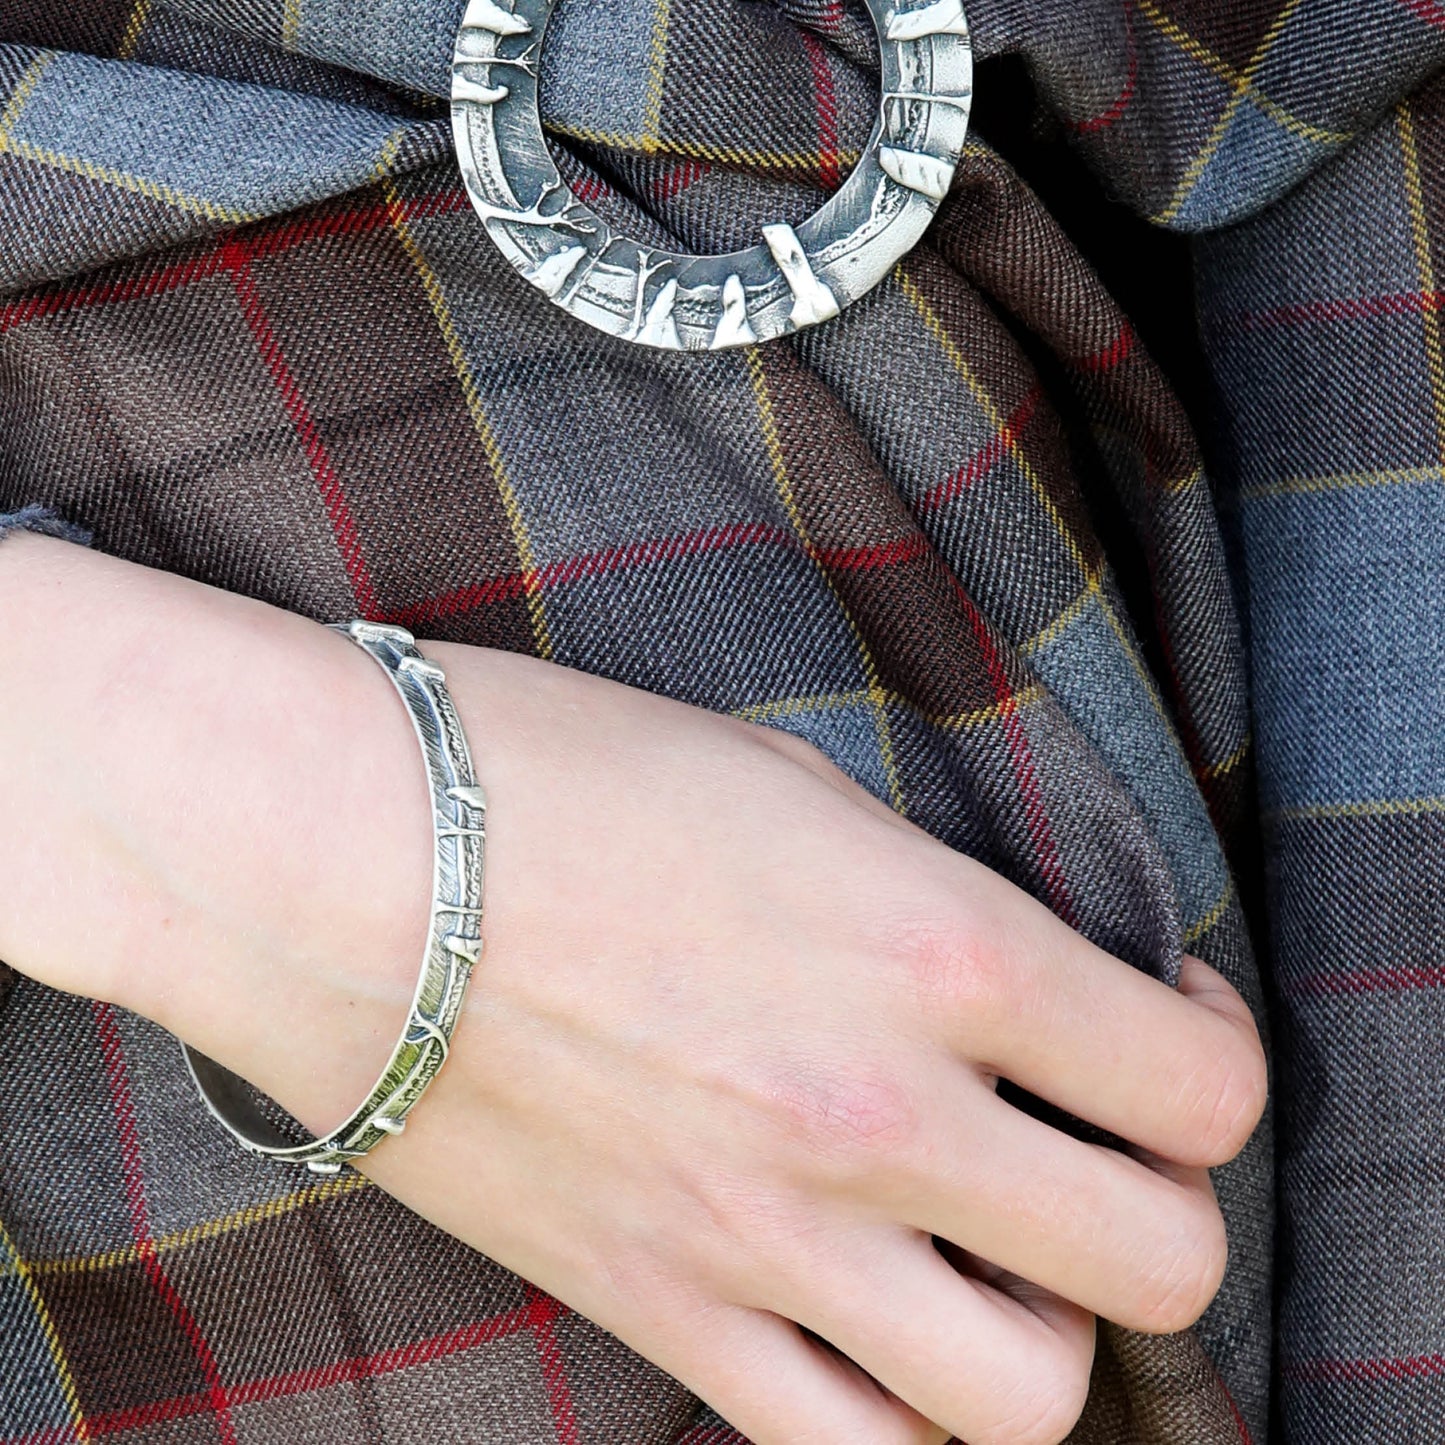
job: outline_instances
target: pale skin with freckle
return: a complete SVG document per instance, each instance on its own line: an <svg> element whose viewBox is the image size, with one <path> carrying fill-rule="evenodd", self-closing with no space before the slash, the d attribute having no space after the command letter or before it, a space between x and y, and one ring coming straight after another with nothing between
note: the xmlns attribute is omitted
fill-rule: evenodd
<svg viewBox="0 0 1445 1445"><path fill-rule="evenodd" d="M1206 1169L1234 1157L1265 1106L1265 1062L1246 1007L1219 974L1188 959L1176 993L1093 948L1021 891L897 817L801 741L544 662L459 644L421 643L445 672L490 802L484 953L445 1069L409 1120L362 1168L407 1205L587 1315L690 1387L758 1445L1050 1445L1066 1436L1085 1400L1096 1314L1136 1329L1169 1332L1193 1323L1221 1282L1227 1246ZM276 609L46 538L17 536L0 551L0 613L18 673L46 681L0 697L0 872L8 880L0 956L39 981L142 1012L268 1091L312 1129L330 1128L365 1096L406 1015L426 928L432 853L427 790L407 715L372 662L338 633ZM1000 1075L1130 1142L1129 1155L1081 1143L1009 1107L992 1088Z"/></svg>

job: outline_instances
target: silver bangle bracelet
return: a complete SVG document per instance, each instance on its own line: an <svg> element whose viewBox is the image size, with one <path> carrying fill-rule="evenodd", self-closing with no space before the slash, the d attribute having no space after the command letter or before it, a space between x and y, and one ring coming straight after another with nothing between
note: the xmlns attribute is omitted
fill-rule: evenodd
<svg viewBox="0 0 1445 1445"><path fill-rule="evenodd" d="M432 797L435 834L435 860L430 929L422 969L406 1027L379 1079L361 1107L336 1129L308 1143L294 1145L260 1110L243 1079L190 1047L182 1045L195 1082L209 1110L246 1150L280 1161L306 1165L318 1175L335 1175L345 1163L366 1155L384 1139L402 1132L407 1116L445 1063L470 977L482 954L485 797L475 778L470 751L447 688L444 671L421 655L411 634L400 628L357 621L333 626L369 653L388 674L408 709L423 752Z"/></svg>

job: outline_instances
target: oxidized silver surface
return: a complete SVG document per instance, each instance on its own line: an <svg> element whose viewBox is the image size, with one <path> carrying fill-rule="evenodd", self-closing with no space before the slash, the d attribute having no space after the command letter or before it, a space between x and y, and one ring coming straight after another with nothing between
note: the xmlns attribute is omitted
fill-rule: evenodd
<svg viewBox="0 0 1445 1445"><path fill-rule="evenodd" d="M961 0L914 3L867 0L880 37L882 91L879 114L864 156L839 191L796 229L785 223L762 226L759 244L723 256L693 256L650 247L619 234L566 187L544 143L538 104L538 63L546 26L558 0L469 0L455 54L452 110L455 139L467 190L492 239L524 277L577 318L616 336L661 349L715 350L768 340L829 319L878 283L919 240L948 189L966 138L971 99L972 50Z"/></svg>
<svg viewBox="0 0 1445 1445"><path fill-rule="evenodd" d="M317 1174L337 1174L346 1162L363 1156L384 1139L402 1133L406 1118L446 1060L470 976L482 953L485 797L475 778L469 747L447 690L443 670L424 658L405 629L358 621L334 626L368 652L386 671L407 707L423 751L432 796L435 843L431 922L425 956L407 1024L385 1069L364 1104L338 1128L310 1144L294 1145L260 1112L242 1079L188 1046L183 1046L197 1086L211 1111L246 1150L286 1162L304 1163Z"/></svg>

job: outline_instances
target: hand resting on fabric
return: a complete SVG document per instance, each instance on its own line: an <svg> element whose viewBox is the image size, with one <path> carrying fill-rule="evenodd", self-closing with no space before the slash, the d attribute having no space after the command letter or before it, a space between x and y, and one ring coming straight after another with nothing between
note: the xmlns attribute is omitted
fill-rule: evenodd
<svg viewBox="0 0 1445 1445"><path fill-rule="evenodd" d="M399 1136L369 1156L363 1171L405 1204L590 1317L690 1387L759 1445L901 1445L959 1436L975 1445L1043 1445L1067 1434L1087 1393L1095 1314L1150 1332L1188 1327L1220 1284L1227 1244L1206 1171L1246 1143L1265 1105L1265 1063L1246 1007L1220 976L1190 959L1176 993L1092 947L1017 888L892 814L804 742L528 657L425 641L422 650L444 667L490 801L485 948L447 1066ZM426 932L432 856L428 797L410 721L375 664L337 633L274 608L49 539L20 535L0 555L0 623L11 640L11 678L0 701L0 870L7 883L0 956L42 982L142 1012L263 1088L313 1130L334 1126L366 1093L406 1017ZM1000 1076L1132 1142L1132 1157L1074 1140L998 1098Z"/></svg>

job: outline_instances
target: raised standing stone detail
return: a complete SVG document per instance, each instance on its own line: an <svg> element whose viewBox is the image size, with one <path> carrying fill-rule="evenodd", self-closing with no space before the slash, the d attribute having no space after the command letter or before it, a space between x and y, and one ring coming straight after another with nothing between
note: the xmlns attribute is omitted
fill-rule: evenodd
<svg viewBox="0 0 1445 1445"><path fill-rule="evenodd" d="M724 256L696 256L645 245L616 231L565 187L543 139L538 106L538 56L556 0L468 0L454 58L453 127L464 180L486 232L526 280L575 317L618 338L665 350L719 350L773 339L829 320L880 282L920 238L950 187L966 139L972 88L972 51L962 0L937 0L902 6L867 0L881 42L881 110L873 140L842 187L801 224L772 223L761 226L762 243Z"/></svg>

